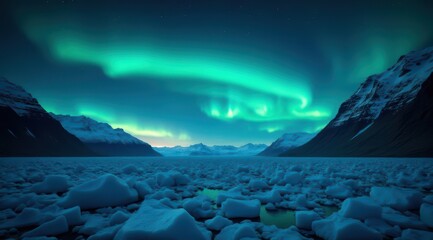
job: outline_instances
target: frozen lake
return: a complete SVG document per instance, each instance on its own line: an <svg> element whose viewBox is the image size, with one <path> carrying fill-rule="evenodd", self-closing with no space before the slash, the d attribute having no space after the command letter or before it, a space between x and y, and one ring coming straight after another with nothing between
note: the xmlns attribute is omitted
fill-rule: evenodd
<svg viewBox="0 0 433 240"><path fill-rule="evenodd" d="M51 158L37 158L0 158L0 167L2 174L0 178L0 238L29 236L53 236L72 239L80 238L103 239L126 239L159 236L145 235L155 230L171 232L192 228L190 235L191 239L224 239L237 233L244 237L268 239L283 239L288 236L297 239L331 237L323 228L335 233L344 232L339 226L349 226L355 230L360 229L367 234L360 236L373 239L432 235L432 215L433 195L433 159L375 158L283 158L261 157L167 157ZM157 222L165 217L174 221ZM45 223L46 228L33 229ZM52 233L53 226L61 230ZM177 218L182 219L182 224L178 223Z"/></svg>

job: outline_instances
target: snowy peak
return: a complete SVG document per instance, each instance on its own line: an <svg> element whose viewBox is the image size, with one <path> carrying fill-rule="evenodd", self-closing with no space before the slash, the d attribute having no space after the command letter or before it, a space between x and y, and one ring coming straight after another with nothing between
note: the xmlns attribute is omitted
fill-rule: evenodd
<svg viewBox="0 0 433 240"><path fill-rule="evenodd" d="M300 146L304 144L313 138L316 134L309 133L303 132L299 132L297 133L287 133L283 135L275 141L267 148L262 152L261 151L260 155L271 155L275 156L287 150Z"/></svg>
<svg viewBox="0 0 433 240"><path fill-rule="evenodd" d="M59 121L66 130L77 137L82 141L86 143L110 143L133 144L145 144L142 141L134 137L127 133L122 129L113 129L110 125L106 123L98 122L90 118L84 116L80 116L60 115L51 114L55 119Z"/></svg>
<svg viewBox="0 0 433 240"><path fill-rule="evenodd" d="M32 95L26 91L22 87L15 84L7 80L6 78L0 77L0 106L6 107L10 107L20 116L36 115L45 114L46 112L40 105L36 99L32 97Z"/></svg>
<svg viewBox="0 0 433 240"><path fill-rule="evenodd" d="M220 145L208 146L201 143L198 144L194 144L187 147L178 146L172 147L155 147L154 149L162 154L166 156L211 156L209 155L216 156L225 156L229 155L236 156L251 156L255 155L264 150L267 146L264 144L251 144L251 143L238 147L230 145Z"/></svg>
<svg viewBox="0 0 433 240"><path fill-rule="evenodd" d="M341 105L336 117L310 141L299 147L282 153L283 156L312 156L323 157L327 156L358 157L433 157L433 144L431 140L433 133L433 46L419 51L411 52L401 58L391 67L382 73L368 77L351 97Z"/></svg>
<svg viewBox="0 0 433 240"><path fill-rule="evenodd" d="M370 76L347 101L342 104L336 117L329 125L335 127L343 125L349 121L364 122L365 126L369 124L379 117L380 114L385 111L397 111L406 105L414 99L421 88L422 84L433 71L433 46L419 51L415 51L411 52L406 55L401 57L396 64L384 72L380 74Z"/></svg>

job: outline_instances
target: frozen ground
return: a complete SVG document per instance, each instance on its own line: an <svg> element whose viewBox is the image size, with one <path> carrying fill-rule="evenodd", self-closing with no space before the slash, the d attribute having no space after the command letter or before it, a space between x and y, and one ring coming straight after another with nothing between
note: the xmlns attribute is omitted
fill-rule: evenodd
<svg viewBox="0 0 433 240"><path fill-rule="evenodd" d="M433 239L433 159L288 158L247 157L206 157L121 158L0 158L0 239L46 237L65 239L275 239Z"/></svg>

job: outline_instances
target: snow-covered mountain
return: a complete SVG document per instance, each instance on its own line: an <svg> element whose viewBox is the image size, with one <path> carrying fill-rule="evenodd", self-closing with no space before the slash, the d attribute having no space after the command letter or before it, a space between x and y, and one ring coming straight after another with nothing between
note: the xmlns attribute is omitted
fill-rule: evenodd
<svg viewBox="0 0 433 240"><path fill-rule="evenodd" d="M251 156L255 155L264 150L267 146L264 144L251 144L251 143L238 147L233 146L229 145L220 145L208 146L201 143L197 144L191 145L187 147L178 146L172 147L155 147L154 149L160 153L165 156L225 156L229 155L236 156Z"/></svg>
<svg viewBox="0 0 433 240"><path fill-rule="evenodd" d="M77 137L91 149L98 154L112 156L157 156L161 155L154 151L150 145L138 139L127 133L121 128L113 129L109 124L96 121L88 117L82 116L58 115L52 114L50 115L59 121L66 130Z"/></svg>
<svg viewBox="0 0 433 240"><path fill-rule="evenodd" d="M4 78L0 78L0 113L1 117L0 126L0 156L90 156L95 155L80 140L65 130L60 123L51 117L41 106L35 98L21 87L9 81Z"/></svg>
<svg viewBox="0 0 433 240"><path fill-rule="evenodd" d="M302 145L306 143L310 140L316 135L312 133L300 132L296 132L298 133L288 133L284 134L258 155L269 156L276 156L288 150Z"/></svg>
<svg viewBox="0 0 433 240"><path fill-rule="evenodd" d="M433 68L433 46L419 51L413 51L400 58L397 63L383 73L370 76L349 99L342 104L335 118L313 139L303 146L285 153L284 155L321 156L433 156L433 109L432 76Z"/></svg>
<svg viewBox="0 0 433 240"><path fill-rule="evenodd" d="M36 99L29 93L24 90L24 88L9 81L5 78L0 78L0 107L10 107L17 115L22 116L41 115L45 115L46 111L42 108Z"/></svg>

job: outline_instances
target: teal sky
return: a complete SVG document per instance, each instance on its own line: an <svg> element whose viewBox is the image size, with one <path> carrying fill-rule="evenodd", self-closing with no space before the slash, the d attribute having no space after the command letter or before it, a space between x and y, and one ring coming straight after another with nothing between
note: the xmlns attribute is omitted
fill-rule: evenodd
<svg viewBox="0 0 433 240"><path fill-rule="evenodd" d="M0 74L30 91L48 111L60 114L85 115L121 128L154 146L187 145L200 142L211 145L220 144L270 143L285 132L316 132L325 126L335 115L341 102L350 96L367 76L386 70L402 55L410 51L433 45L433 5L431 1L312 1L135 1L126 3L122 1L2 1L0 13Z"/></svg>

